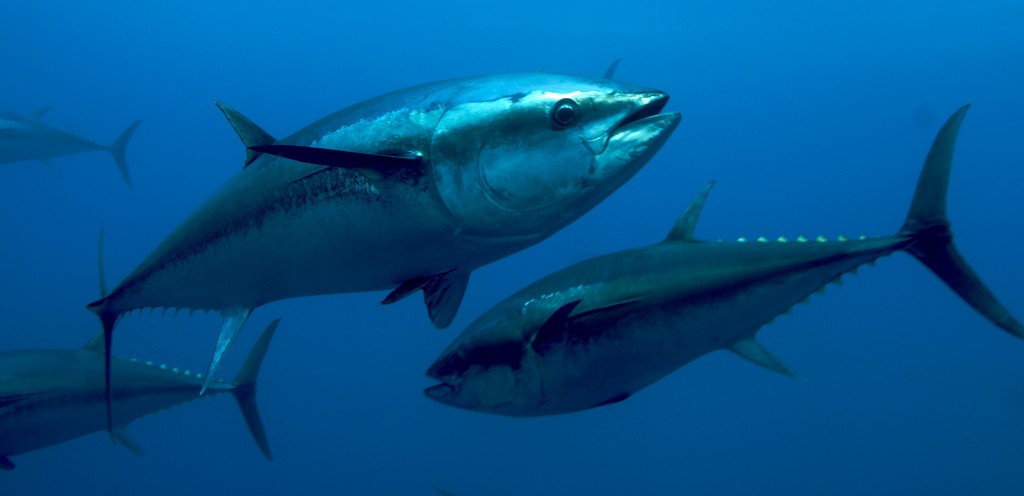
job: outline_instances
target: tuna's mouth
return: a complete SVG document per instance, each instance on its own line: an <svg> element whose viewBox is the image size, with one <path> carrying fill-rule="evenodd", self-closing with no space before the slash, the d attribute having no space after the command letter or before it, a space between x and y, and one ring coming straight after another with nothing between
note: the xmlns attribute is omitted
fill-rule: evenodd
<svg viewBox="0 0 1024 496"><path fill-rule="evenodd" d="M451 385L444 383L426 388L424 392L426 396L436 401L447 404L451 404L456 392L454 388Z"/></svg>
<svg viewBox="0 0 1024 496"><path fill-rule="evenodd" d="M659 92L654 92L640 96L641 100L646 100L645 103L640 104L636 110L628 116L613 129L609 133L609 137L629 128L639 125L645 125L647 120L651 120L660 114L667 104L669 97L667 94Z"/></svg>

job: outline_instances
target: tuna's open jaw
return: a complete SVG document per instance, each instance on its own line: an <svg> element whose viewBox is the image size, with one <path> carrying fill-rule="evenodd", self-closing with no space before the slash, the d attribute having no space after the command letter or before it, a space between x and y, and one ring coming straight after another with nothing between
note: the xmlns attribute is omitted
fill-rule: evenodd
<svg viewBox="0 0 1024 496"><path fill-rule="evenodd" d="M595 152L591 181L595 184L614 185L616 188L626 181L654 156L671 135L681 120L681 116L678 112L661 113L670 98L664 93L652 91L633 95L637 102L637 108L608 133L606 140L599 153L592 147Z"/></svg>
<svg viewBox="0 0 1024 496"><path fill-rule="evenodd" d="M630 130L635 126L643 126L654 121L662 120L668 118L670 119L679 114L672 113L661 115L660 114L667 104L669 97L667 94L659 92L653 92L636 96L640 101L638 109L628 116L613 129L608 133L611 137L621 132Z"/></svg>
<svg viewBox="0 0 1024 496"><path fill-rule="evenodd" d="M428 397L436 401L446 404L452 404L451 399L454 394L454 388L446 383L442 383L427 388L423 391Z"/></svg>

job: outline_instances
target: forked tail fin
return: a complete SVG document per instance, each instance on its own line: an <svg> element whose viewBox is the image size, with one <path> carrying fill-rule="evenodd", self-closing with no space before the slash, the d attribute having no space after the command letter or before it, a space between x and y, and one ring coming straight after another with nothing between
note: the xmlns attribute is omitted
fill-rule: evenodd
<svg viewBox="0 0 1024 496"><path fill-rule="evenodd" d="M124 180L129 187L132 187L132 183L127 165L125 156L127 143L143 120L138 120L125 129L117 139L108 149L112 156Z"/></svg>
<svg viewBox="0 0 1024 496"><path fill-rule="evenodd" d="M969 266L956 249L946 211L946 198L956 138L969 106L965 105L956 111L946 122L934 140L921 173L910 210L900 233L911 238L912 243L905 249L928 267L964 300L997 326L1018 337L1024 338L1024 328L996 298Z"/></svg>
<svg viewBox="0 0 1024 496"><path fill-rule="evenodd" d="M254 345L240 371L234 381L236 388L232 391L250 431L255 441L264 455L269 460L273 460L266 434L255 400L256 382L259 370L274 333L281 319L276 319L268 325Z"/></svg>
<svg viewBox="0 0 1024 496"><path fill-rule="evenodd" d="M103 327L102 348L104 355L104 377L107 429L113 443L117 444L117 438L115 434L112 418L111 379L111 353L113 328L119 316L106 312L105 303L108 293L105 275L104 250L104 242L105 232L102 228L99 233L97 254L99 287L101 299L88 305L89 309L97 313L100 318ZM97 350L100 345L94 342L95 338L86 344L86 348Z"/></svg>

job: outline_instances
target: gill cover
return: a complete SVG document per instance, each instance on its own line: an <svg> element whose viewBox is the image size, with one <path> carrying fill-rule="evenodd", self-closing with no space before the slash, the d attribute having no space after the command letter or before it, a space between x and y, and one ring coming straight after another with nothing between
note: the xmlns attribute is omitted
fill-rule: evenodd
<svg viewBox="0 0 1024 496"><path fill-rule="evenodd" d="M630 92L612 83L583 85L578 81L553 79L534 91L491 99L463 102L448 109L438 125L431 146L433 171L440 195L448 208L464 226L466 235L530 236L548 234L553 224L564 225L579 215L578 209L568 207L583 197L596 205L606 194L592 200L587 193L597 187L607 186L608 194L625 181L598 167L596 163L616 129L648 101L637 97L647 91ZM626 170L633 164L627 161L619 166Z"/></svg>

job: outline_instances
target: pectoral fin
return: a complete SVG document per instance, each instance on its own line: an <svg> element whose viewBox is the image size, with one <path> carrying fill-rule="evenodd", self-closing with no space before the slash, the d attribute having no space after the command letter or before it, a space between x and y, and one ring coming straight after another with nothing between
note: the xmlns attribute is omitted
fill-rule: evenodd
<svg viewBox="0 0 1024 496"><path fill-rule="evenodd" d="M761 344L752 337L738 342L731 346L729 349L739 356L757 365L772 371L797 379L802 379L799 375L793 372Z"/></svg>
<svg viewBox="0 0 1024 496"><path fill-rule="evenodd" d="M141 458L146 458L144 453L138 444L131 436L125 427L115 427L112 434L115 440L125 446L132 453Z"/></svg>
<svg viewBox="0 0 1024 496"><path fill-rule="evenodd" d="M452 269L447 271L423 277L416 278L405 281L383 299L381 303L386 305L397 302L420 289L424 294L424 301L427 306L429 315L433 324L438 328L444 328L450 325L454 319L465 293L470 273Z"/></svg>
<svg viewBox="0 0 1024 496"><path fill-rule="evenodd" d="M13 470L15 468L15 464L6 456L0 456L0 470L4 470L9 471Z"/></svg>
<svg viewBox="0 0 1024 496"><path fill-rule="evenodd" d="M555 344L566 340L566 333L568 330L568 320L571 313L583 300L576 300L565 304L552 313L536 333L531 341L531 345L535 351L541 353L545 350L550 348Z"/></svg>
<svg viewBox="0 0 1024 496"><path fill-rule="evenodd" d="M413 153L391 155L381 154L373 154L304 146L270 144L271 145L248 146L249 150L260 153L265 153L300 162L334 168L340 168L358 171L372 180L419 163L420 155Z"/></svg>

